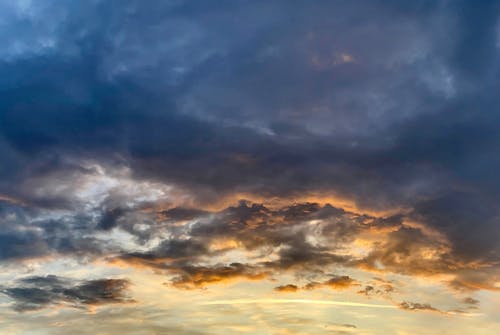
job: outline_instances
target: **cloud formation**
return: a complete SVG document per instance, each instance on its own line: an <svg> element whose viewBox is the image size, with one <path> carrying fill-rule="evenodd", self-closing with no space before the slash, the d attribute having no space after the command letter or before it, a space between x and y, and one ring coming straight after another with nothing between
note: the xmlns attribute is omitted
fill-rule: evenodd
<svg viewBox="0 0 500 335"><path fill-rule="evenodd" d="M425 304L412 302L403 302L398 306L402 309L412 311L424 311L437 312L441 312L441 311L426 303Z"/></svg>
<svg viewBox="0 0 500 335"><path fill-rule="evenodd" d="M150 0L147 6L138 0L72 2L42 1L0 2L0 36L3 42L0 58L0 268L36 267L50 259L68 258L83 266L98 262L157 273L168 288L196 289L241 281L271 281L277 292L305 292L304 288L356 289L359 299L398 299L401 310L437 310L432 305L410 302L402 277L438 283L462 305L482 307L475 299L477 291L500 291L500 176L500 130L500 94L500 7L497 1L433 1L291 2L283 0L198 2ZM20 311L61 304L83 306L124 300L128 281L85 281L43 276L24 279L2 289Z"/></svg>
<svg viewBox="0 0 500 335"><path fill-rule="evenodd" d="M53 306L64 305L79 308L86 308L92 306L117 303L129 303L135 301L127 295L127 290L130 284L129 280L121 279L103 279L89 280L80 282L52 275L42 277L28 277L18 280L14 285L2 287L1 292L14 301L13 309L20 312L31 311Z"/></svg>

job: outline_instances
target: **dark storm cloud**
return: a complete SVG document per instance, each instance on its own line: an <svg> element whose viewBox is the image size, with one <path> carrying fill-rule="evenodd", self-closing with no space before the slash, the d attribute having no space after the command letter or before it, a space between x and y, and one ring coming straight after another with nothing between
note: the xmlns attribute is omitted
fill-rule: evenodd
<svg viewBox="0 0 500 335"><path fill-rule="evenodd" d="M500 209L497 202L494 198L482 197L478 194L463 192L456 192L451 194L447 194L435 199L420 202L416 205L414 214L416 218L438 229L446 234L451 240L455 248L454 252L464 259L478 259L491 260L500 258L500 246L497 241L500 239ZM471 229L474 225L478 229ZM464 235L465 230L468 234Z"/></svg>
<svg viewBox="0 0 500 335"><path fill-rule="evenodd" d="M169 239L163 241L159 246L147 252L141 252L129 253L121 256L120 258L128 262L139 263L147 266L156 267L160 269L164 269L167 263L175 261L189 262L207 254L209 252L207 244L203 241L199 241L192 239L176 240L178 239Z"/></svg>
<svg viewBox="0 0 500 335"><path fill-rule="evenodd" d="M120 208L112 208L114 209L107 210L105 211L100 220L97 227L104 230L109 230L117 226L118 222L119 219L123 216L126 211L124 209Z"/></svg>
<svg viewBox="0 0 500 335"><path fill-rule="evenodd" d="M43 1L26 7L16 4L1 4L5 17L0 33L5 42L0 58L0 198L22 207L31 220L3 218L0 256L2 260L44 255L52 251L86 254L110 251L90 237L96 230L125 229L145 244L163 229L180 220L200 219L183 239L175 237L146 252L125 252L123 258L158 266L159 260L182 259L194 262L204 255L214 254L209 244L216 239L235 239L248 251L281 246L278 259L261 265L270 270L339 263L376 270L380 261L387 271L410 274L459 273L452 286L492 288L498 259L500 181L498 177L500 136L498 30L499 7L496 1L341 2L231 1L209 3L150 1L146 7L141 1L67 2ZM203 209L172 209L159 212L158 219L138 220L138 208L113 194L89 214L73 193L78 185L68 182L82 176L95 176L98 172L82 163L88 159L110 168L130 167L133 178L167 183L189 191L198 202L207 203L231 194L246 193L267 197L293 197L318 191L355 201L358 207L383 210L404 207L407 213L379 220L309 203L290 207L274 212L259 204L230 207L211 218ZM335 253L337 247L368 228L394 230L363 259L355 261ZM321 232L335 242L329 249L310 243L304 220L330 219ZM444 233L450 244L443 244L416 228L402 226L402 219L411 219ZM72 210L79 213L53 219L34 220L45 210ZM486 275L471 274L467 264L489 265ZM47 185L66 185L48 193ZM138 230L135 220L151 228ZM429 257L427 248L440 250ZM20 220L29 230L17 229Z"/></svg>
<svg viewBox="0 0 500 335"><path fill-rule="evenodd" d="M208 212L202 210L191 208L185 208L177 207L158 213L162 219L174 222L182 221L187 220L191 220L203 216L204 214L208 214Z"/></svg>
<svg viewBox="0 0 500 335"><path fill-rule="evenodd" d="M361 229L361 223L356 221L359 215L337 209L329 205L321 206L314 203L295 204L274 209L270 209L263 205L242 201L236 206L231 206L218 212L208 213L203 211L188 224L178 227L170 227L171 238L165 240L156 247L147 252L126 253L118 258L123 261L173 272L181 268L198 269L196 265L208 258L220 256L225 252L238 249L265 254L273 252L273 248L279 248L276 260L263 262L249 266L252 274L255 270L259 272L300 270L305 268L318 269L322 266L338 263L349 264L350 257L335 254L335 247L351 241L357 231ZM318 230L315 234L322 235L323 230L325 237L330 239L329 247L310 244L308 237L314 229ZM215 243L233 242L226 247L215 249L210 247ZM316 220L324 220L318 227L312 228L307 223Z"/></svg>
<svg viewBox="0 0 500 335"><path fill-rule="evenodd" d="M40 209L0 202L0 227L3 231L0 235L0 261L12 262L40 258L53 255L82 257L84 259L90 259L120 251L122 248L111 241L99 240L95 235L99 230L100 221L95 218L92 213L84 213L77 211L72 211L55 214Z"/></svg>
<svg viewBox="0 0 500 335"><path fill-rule="evenodd" d="M33 233L19 233L17 234L0 234L0 244L2 247L0 251L0 260L8 260L19 259L42 256L48 252L48 247L41 237Z"/></svg>
<svg viewBox="0 0 500 335"><path fill-rule="evenodd" d="M23 153L50 155L83 153L105 160L104 153L121 154L130 162L138 175L152 175L196 187L223 189L264 190L277 194L321 188L332 189L368 202L374 197L388 200L408 193L411 184L424 182L422 174L439 177L442 172L428 165L427 156L439 161L449 147L421 147L436 138L452 145L455 138L465 138L455 126L443 129L438 126L450 119L448 110L457 103L433 91L419 75L429 65L434 65L429 56L435 54L438 67L448 71L447 55L441 55L441 36L458 27L465 30L476 23L467 17L456 24L452 19L464 9L457 5L436 4L411 7L382 2L356 6L346 3L286 4L287 11L274 10L286 5L281 2L230 3L211 5L154 2L146 7L129 0L119 6L112 2L73 5L60 9L50 33L54 44L37 52L31 50L8 57L4 64L2 130L8 151L19 164L26 158ZM475 59L461 53L470 37L453 34L452 49L460 59ZM493 134L479 131L488 125L480 120L463 130L468 134ZM361 91L374 88L373 99L380 99L381 110ZM491 35L486 35L483 43L490 53L495 50ZM475 11L494 17L494 9L477 5ZM422 133L419 124L427 119L437 126ZM37 15L47 15L52 7L50 2L35 11ZM338 63L343 53L352 54L354 62ZM492 32L494 24L487 20L478 30ZM257 129L272 127L277 133L267 136ZM434 101L433 105L413 106L420 99ZM456 111L454 118L458 128L464 111ZM408 170L406 156L413 153L414 165ZM324 69L320 71L310 64L316 59ZM14 15L10 28L20 29ZM435 18L452 16L440 24ZM380 85L378 77L394 85ZM408 96L411 100L399 101L398 96ZM350 23L355 21L362 24L355 29ZM436 30L429 31L428 25L437 24ZM365 118L373 114L381 115L378 119ZM374 25L381 27L379 32L369 29ZM249 18L236 21L243 13ZM354 45L354 39L367 41ZM283 176L276 175L283 170L289 171ZM486 144L498 140L485 138ZM454 160L462 156L455 150ZM331 124L335 129L320 129ZM460 60L454 67L465 66ZM423 82L415 86L412 79ZM201 173L200 165L209 170ZM339 15L332 19L330 11ZM467 154L474 148L464 148Z"/></svg>
<svg viewBox="0 0 500 335"><path fill-rule="evenodd" d="M481 289L496 290L495 284L498 273L496 265L477 258L464 259L454 244L438 231L430 230L424 226L409 226L405 221L413 219L414 213L380 218L358 214L338 209L330 205L321 205L314 203L302 203L272 209L260 204L242 201L236 206L232 206L217 212L199 211L199 216L193 216L193 210L189 210L189 220L182 220L180 225L169 226L170 237L148 251L126 253L110 260L143 267L148 267L172 276L171 282L176 286L197 287L235 278L272 278L272 273L294 273L299 279L311 281L304 288L330 287L336 289L360 286L359 282L347 276L335 276L328 279L328 271L339 267L358 268L375 272L422 276L451 275L453 279L448 283L453 289L471 291ZM397 291L395 283L375 277L359 293L368 296L376 295L385 296ZM251 255L236 268L232 265L214 264L211 260L220 258L232 251L243 251ZM360 235L367 239L365 252L359 255L352 252L353 244ZM171 217L161 216L171 225Z"/></svg>
<svg viewBox="0 0 500 335"><path fill-rule="evenodd" d="M2 287L0 292L14 300L14 309L21 312L35 310L56 305L63 304L79 308L113 303L125 303L134 301L127 294L127 289L130 284L128 280L120 279L98 279L79 282L65 278L51 275L43 277L31 277L20 279L14 285Z"/></svg>
<svg viewBox="0 0 500 335"><path fill-rule="evenodd" d="M168 275L173 286L181 288L196 288L229 280L272 278L272 274L287 272L310 281L306 288L330 287L338 289L361 285L349 276L336 276L329 278L327 273L337 267L357 267L365 270L427 276L449 274L456 276L448 285L459 290L496 289L494 285L497 276L494 264L481 264L478 272L477 267L481 259L473 258L467 261L453 248L449 241L434 233L418 227L410 227L405 224L406 216L400 215L381 218L359 214L336 208L328 204L298 203L281 207L269 208L262 204L241 201L236 205L214 212L203 210L177 208L146 213L148 233L134 229L138 217L131 214L136 210L129 209L111 229L122 229L132 235L143 251L135 251L133 244L127 247L115 241L98 238L106 211L96 218L76 213L44 221L32 221L38 214L24 211L11 204L3 206L4 225L12 230L6 230L1 256L4 261L35 258L55 254L94 259L101 256L112 262L124 262L130 265L149 268ZM386 295L394 290L392 283L376 280L363 293L368 296L374 294ZM367 254L358 255L347 251L360 235L371 240ZM250 256L244 262L231 264L219 263L215 264L212 260L222 260L230 251L245 252ZM155 246L145 250L147 243L159 238L161 242ZM38 233L30 235L25 232L35 229Z"/></svg>

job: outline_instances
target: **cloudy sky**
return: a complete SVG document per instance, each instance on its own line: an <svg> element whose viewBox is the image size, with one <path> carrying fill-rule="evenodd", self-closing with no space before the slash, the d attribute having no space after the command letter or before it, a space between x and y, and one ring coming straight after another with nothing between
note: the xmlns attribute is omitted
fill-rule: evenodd
<svg viewBox="0 0 500 335"><path fill-rule="evenodd" d="M497 334L500 321L500 1L423 0L417 1L375 0L367 1L223 0L217 1L141 0L0 0L0 267L0 333L12 335L78 334L189 335L247 334L267 335L332 334L388 335L441 334Z"/></svg>

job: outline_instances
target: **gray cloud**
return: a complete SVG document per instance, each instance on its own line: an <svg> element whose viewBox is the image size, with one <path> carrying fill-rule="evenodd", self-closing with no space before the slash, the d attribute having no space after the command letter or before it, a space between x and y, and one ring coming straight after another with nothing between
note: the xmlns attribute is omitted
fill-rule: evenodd
<svg viewBox="0 0 500 335"><path fill-rule="evenodd" d="M499 118L498 5L495 1L423 1L408 3L381 1L356 3L322 1L311 3L268 1L203 3L151 1L148 6L129 0L62 4L50 0L28 6L1 3L3 49L0 53L0 204L0 260L11 262L56 253L78 257L119 255L116 259L180 273L179 283L188 283L198 269L210 279L221 271L233 277L269 271L316 271L323 266L339 265L411 275L454 274L450 286L460 290L497 289L500 235L498 201L500 195ZM380 218L313 203L300 203L273 209L259 203L243 203L220 210L207 210L215 202L244 194L267 199L298 199L315 193L354 202L361 210L402 210L395 216ZM126 167L133 182L159 183L186 192L191 200L179 207L167 201L125 194L123 175L114 189L100 189ZM275 251L274 259L239 266L219 264L208 270L203 262L227 251L212 248L219 240L232 241L243 251L263 254ZM384 232L363 257L343 254L341 249L369 230ZM141 248L98 238L99 232L127 231ZM32 293L42 301L52 298L49 291ZM201 276L200 284L212 281ZM94 177L92 187L84 186ZM406 224L411 221L424 227Z"/></svg>
<svg viewBox="0 0 500 335"><path fill-rule="evenodd" d="M404 310L415 311L426 311L437 312L441 313L440 309L435 308L429 304L425 303L426 304L411 302L403 302L399 304L399 307Z"/></svg>
<svg viewBox="0 0 500 335"><path fill-rule="evenodd" d="M51 275L43 277L29 277L21 279L12 286L6 286L2 287L1 292L14 300L14 309L20 312L36 310L47 307L63 304L77 308L91 306L114 303L125 303L134 301L127 294L127 289L130 284L129 280L119 279L100 279L84 281L80 282Z"/></svg>
<svg viewBox="0 0 500 335"><path fill-rule="evenodd" d="M348 4L286 5L286 12L278 10L284 3L255 2L238 6L226 2L223 6L154 3L146 9L133 0L116 7L111 3L88 4L58 9L62 17L51 24L60 29L48 29L52 40L61 42L41 52L46 58L23 52L3 65L3 72L16 83L3 83L10 94L5 97L2 134L14 163L28 159L22 155L28 152L37 160L52 155L82 154L104 160L115 154L124 157L138 175L161 178L199 189L226 191L235 189L279 195L317 189L333 190L371 207L398 204L412 205L416 198L450 188L456 179L482 177L489 164L475 173L469 163L480 155L476 148L493 148L498 139L493 130L495 115L487 112L471 119L471 111L493 102L488 90L496 85L491 77L480 96L457 83L475 57L481 58L481 64L492 64L494 57L494 10L487 5L475 5L476 16L456 18L466 4L433 3L412 8L388 2L366 3L361 7ZM471 56L462 45L481 42L481 53ZM42 67L50 69L29 80L22 74L28 69L33 72ZM34 17L44 16L55 4L49 2L41 9L34 10ZM477 24L473 19L487 12L490 19ZM31 96L27 103L17 104L15 96ZM484 34L480 40L468 38L470 31ZM343 54L349 54L355 61L342 63ZM21 22L13 18L12 29L20 29ZM457 165L464 169L462 176L455 175ZM333 20L327 13L334 11L340 16ZM41 118L30 112L35 105ZM26 135L25 127L38 130ZM288 173L282 176L274 172L284 170ZM72 73L63 78L56 73ZM499 165L494 158L487 163ZM165 43L155 43L160 37Z"/></svg>

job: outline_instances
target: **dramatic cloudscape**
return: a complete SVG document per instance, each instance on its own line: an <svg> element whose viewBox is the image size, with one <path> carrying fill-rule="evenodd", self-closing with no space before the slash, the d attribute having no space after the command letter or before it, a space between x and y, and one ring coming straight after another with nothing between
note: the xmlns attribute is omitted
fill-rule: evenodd
<svg viewBox="0 0 500 335"><path fill-rule="evenodd" d="M0 0L0 249L0 333L11 335L93 334L184 335L254 334L259 335L351 334L370 335L461 334L498 335L500 323L500 2L463 0L369 1L222 0L218 1L158 0Z"/></svg>

